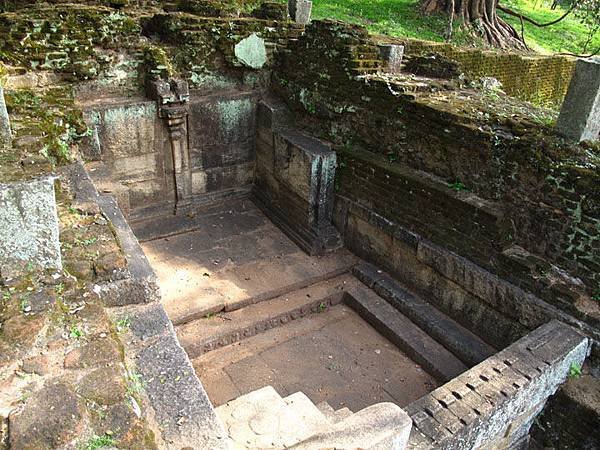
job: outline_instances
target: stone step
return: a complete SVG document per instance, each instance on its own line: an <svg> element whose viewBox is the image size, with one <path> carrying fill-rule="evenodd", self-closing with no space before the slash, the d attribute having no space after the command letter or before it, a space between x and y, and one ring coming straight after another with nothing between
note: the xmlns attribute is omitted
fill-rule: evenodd
<svg viewBox="0 0 600 450"><path fill-rule="evenodd" d="M272 386L268 386L249 393L216 408L216 413L224 425L229 436L231 447L241 449L275 449L286 448L302 441L315 434L326 431L332 426L323 415L303 393L299 392L282 399Z"/></svg>
<svg viewBox="0 0 600 450"><path fill-rule="evenodd" d="M363 262L354 267L353 273L379 295L393 306L467 365L474 366L496 353L496 350L476 335L455 321L421 298L409 292L391 277L370 264Z"/></svg>
<svg viewBox="0 0 600 450"><path fill-rule="evenodd" d="M331 423L335 423L335 415L336 411L327 401L323 401L319 403L316 406L319 410Z"/></svg>
<svg viewBox="0 0 600 450"><path fill-rule="evenodd" d="M336 411L328 402L324 401L316 405L317 409L323 414L330 423L334 424L343 420L352 415L353 413L348 407L344 407Z"/></svg>
<svg viewBox="0 0 600 450"><path fill-rule="evenodd" d="M304 288L319 282L327 280L350 271L358 259L346 249L342 249L317 257L311 257L302 252L286 255L278 265L269 260L242 265L218 275L218 279L225 279L229 286L235 285L236 289L225 294L226 298L225 311L232 311L249 305L278 297L292 291Z"/></svg>
<svg viewBox="0 0 600 450"><path fill-rule="evenodd" d="M275 298L251 305L245 308L229 312L223 312L215 316L199 319L178 327L176 331L181 344L191 358L195 358L204 353L239 341L290 321L319 311L328 306L340 303L343 299L345 290L349 286L357 286L361 284L351 274L344 274L283 295Z"/></svg>
<svg viewBox="0 0 600 450"><path fill-rule="evenodd" d="M336 411L335 412L335 419L332 421L335 423L339 422L353 415L354 413L349 408L345 407L344 407Z"/></svg>
<svg viewBox="0 0 600 450"><path fill-rule="evenodd" d="M365 285L350 286L345 301L376 329L433 376L443 381L448 381L467 370L466 366L455 356L390 304Z"/></svg>

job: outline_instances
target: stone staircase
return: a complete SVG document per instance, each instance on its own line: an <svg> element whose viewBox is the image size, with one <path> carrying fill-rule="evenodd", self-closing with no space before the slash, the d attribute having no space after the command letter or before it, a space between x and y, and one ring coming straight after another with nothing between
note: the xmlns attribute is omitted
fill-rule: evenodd
<svg viewBox="0 0 600 450"><path fill-rule="evenodd" d="M404 448L410 432L411 422L408 416L398 407L390 403L374 405L355 414L346 407L335 411L326 401L316 405L301 391L282 398L273 387L267 386L251 392L216 408L217 415L224 425L227 433L230 447L234 449L280 449L289 448L300 449L335 448L343 449L358 448L366 449L377 448ZM376 431L371 433L371 429L375 427Z"/></svg>
<svg viewBox="0 0 600 450"><path fill-rule="evenodd" d="M217 408L216 412L227 430L233 448L240 449L250 449L285 448L290 447L319 432L326 431L333 423L301 391L283 398L270 385L260 389L244 395Z"/></svg>

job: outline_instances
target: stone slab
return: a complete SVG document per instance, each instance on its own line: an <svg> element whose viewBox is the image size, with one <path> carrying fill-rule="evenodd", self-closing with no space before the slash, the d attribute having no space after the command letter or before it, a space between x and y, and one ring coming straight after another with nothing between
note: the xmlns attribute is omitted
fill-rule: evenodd
<svg viewBox="0 0 600 450"><path fill-rule="evenodd" d="M402 62L404 54L404 45L390 44L385 44L383 45L379 45L380 54L382 58L387 64L386 71L393 73L399 73L401 69Z"/></svg>
<svg viewBox="0 0 600 450"><path fill-rule="evenodd" d="M462 362L396 309L372 291L362 285L348 290L348 294L345 301L374 327L433 375L441 380L448 381L468 369Z"/></svg>
<svg viewBox="0 0 600 450"><path fill-rule="evenodd" d="M203 318L178 327L177 332L180 341L190 356L194 358L205 352L239 341L271 328L299 318L317 310L322 303L325 307L341 302L345 286L353 281L350 275L342 275L325 281L259 303L214 317Z"/></svg>
<svg viewBox="0 0 600 450"><path fill-rule="evenodd" d="M600 136L600 56L586 59L578 59L572 79L557 122L556 128L559 133L578 142L585 140L598 140Z"/></svg>
<svg viewBox="0 0 600 450"><path fill-rule="evenodd" d="M406 407L419 433L411 434L408 449L421 449L516 448L526 435L533 420L548 399L567 378L570 368L574 364L581 365L589 352L589 340L570 326L557 321L551 321L535 330L505 349ZM524 375L530 372L533 376Z"/></svg>
<svg viewBox="0 0 600 450"><path fill-rule="evenodd" d="M427 393L437 385L435 379L389 341L383 337L350 308L344 305L337 305L284 324L231 345L206 353L192 361L214 404L222 404L222 399L228 400L266 385L273 385L282 396L301 391L315 403L325 401L337 409L336 416L357 411L378 402L390 401L400 405L405 405ZM231 392L232 385L237 392ZM348 407L352 410L341 411Z"/></svg>
<svg viewBox="0 0 600 450"><path fill-rule="evenodd" d="M55 178L51 176L28 181L8 184L0 184L0 274L4 277L10 277L29 265L33 268L40 267L44 269L62 269L62 265L59 236L59 229L54 184Z"/></svg>
<svg viewBox="0 0 600 450"><path fill-rule="evenodd" d="M300 24L308 24L310 21L312 9L312 1L306 0L288 0L288 8L290 16L294 21Z"/></svg>
<svg viewBox="0 0 600 450"><path fill-rule="evenodd" d="M488 357L496 353L495 349L484 342L479 337L444 314L432 305L421 298L407 291L388 275L378 270L373 266L367 263L361 263L353 269L353 273L360 273L363 279L367 279L366 286L372 286L376 293L385 299L396 308L465 363L470 366L474 366Z"/></svg>
<svg viewBox="0 0 600 450"><path fill-rule="evenodd" d="M224 431L201 384L198 379L188 358L172 333L162 336L153 344L142 350L137 356L136 365L155 413L155 419L161 428L164 439L177 443L173 448L183 448L186 444L208 449L226 449L227 445Z"/></svg>

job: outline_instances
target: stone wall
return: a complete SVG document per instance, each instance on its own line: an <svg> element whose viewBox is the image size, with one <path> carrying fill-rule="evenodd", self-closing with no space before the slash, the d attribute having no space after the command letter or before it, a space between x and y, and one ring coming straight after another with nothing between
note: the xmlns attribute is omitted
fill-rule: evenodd
<svg viewBox="0 0 600 450"><path fill-rule="evenodd" d="M344 175L343 151L356 149L372 153L383 162L363 170L363 174L373 171L368 180L385 192L385 183L406 185L406 176L400 176L392 183L390 170L381 170L382 165L403 166L409 171L419 170L428 174L417 178L436 177L454 190L473 194L484 204L501 213L493 223L477 220L476 231L486 237L469 250L467 245L449 247L500 274L504 259L514 260L516 252L496 251L501 249L522 248L539 262L524 268L521 279L515 281L560 306L572 305L582 298L597 315L597 307L590 300L590 294L598 290L600 256L598 222L600 218L598 157L597 150L564 144L552 131L520 112L502 115L506 109L510 110L511 100L502 100L491 109L492 99L484 93L457 94L433 79L434 93L409 80L369 75L373 71L372 48L364 29L331 22L314 22L300 40L291 46L291 52L282 55L280 68L276 73L276 89L300 115L302 124L333 143L341 155L339 193L360 190L360 186L343 185L352 177ZM404 218L425 234L433 232L427 222L431 214L445 220L445 225L436 232L450 236L460 236L460 226L470 231L474 226L462 224L460 216L455 223L443 216L439 202L448 201L448 207L454 203L448 195L446 200L414 201L414 208L431 207L426 212L416 211ZM381 198L376 208L390 220L399 215L398 206L404 198L389 196ZM565 270L573 276L581 278L587 286L587 294L581 294L581 285L571 277L561 277ZM407 189L416 192L423 189L423 181L415 182L414 176ZM370 191L364 189L363 201L369 202ZM528 283L525 278L537 280Z"/></svg>
<svg viewBox="0 0 600 450"><path fill-rule="evenodd" d="M509 95L541 105L553 107L560 107L566 95L569 84L574 71L576 59L571 57L563 56L549 56L533 54L527 55L513 53L461 48L450 44L416 40L397 40L405 45L405 51L408 56L413 55L437 53L458 62L461 70L468 78L476 80L483 77L494 77L502 83L503 89Z"/></svg>
<svg viewBox="0 0 600 450"><path fill-rule="evenodd" d="M340 244L339 235L331 223L332 219L336 155L327 144L295 129L289 121L290 115L283 105L265 100L259 104L259 119L256 134L256 174L253 192L258 203L276 224L282 227L297 244L310 254L319 254L325 250L335 248Z"/></svg>
<svg viewBox="0 0 600 450"><path fill-rule="evenodd" d="M589 353L589 341L573 329L559 322L551 322L532 332L514 344L418 400L407 406L406 410L413 420L413 427L407 449L481 449L528 448L528 432L535 418L543 408L547 400L567 378L571 367L580 366Z"/></svg>
<svg viewBox="0 0 600 450"><path fill-rule="evenodd" d="M141 99L124 103L120 100L86 106L86 117L92 133L83 151L87 159L91 161L88 165L91 174L99 189L110 192L116 197L122 210L133 217L160 212L173 207L175 202L175 188L173 178L173 159L167 125L159 115L156 102ZM229 91L214 95L204 95L198 91L192 91L188 109L186 127L191 166L192 194L199 202L208 197L231 195L239 191L249 192L254 176L254 136L258 91Z"/></svg>

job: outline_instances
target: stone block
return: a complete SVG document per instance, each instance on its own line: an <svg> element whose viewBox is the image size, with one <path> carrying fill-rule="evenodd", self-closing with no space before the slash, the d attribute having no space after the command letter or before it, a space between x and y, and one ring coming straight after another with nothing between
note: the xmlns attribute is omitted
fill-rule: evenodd
<svg viewBox="0 0 600 450"><path fill-rule="evenodd" d="M236 57L243 65L253 69L259 69L263 67L267 61L267 53L265 43L266 42L255 33L252 33L251 35L237 43L234 49L234 53Z"/></svg>
<svg viewBox="0 0 600 450"><path fill-rule="evenodd" d="M0 83L0 148L6 147L10 146L12 141L12 137L9 117L6 106L4 97L4 93L2 85Z"/></svg>
<svg viewBox="0 0 600 450"><path fill-rule="evenodd" d="M397 405L390 403L380 403L368 407L333 425L330 430L317 434L291 447L297 450L313 450L327 448L353 448L370 449L391 448L399 450L405 449L407 445L412 426L411 418Z"/></svg>
<svg viewBox="0 0 600 450"><path fill-rule="evenodd" d="M600 136L600 57L585 59L579 59L576 64L575 71L568 90L567 95L563 104L557 124L557 131L564 136L577 142L585 140L597 140Z"/></svg>
<svg viewBox="0 0 600 450"><path fill-rule="evenodd" d="M390 44L385 44L383 45L379 45L379 49L381 57L386 63L386 71L392 73L399 73L400 71L403 58L404 54L404 45Z"/></svg>
<svg viewBox="0 0 600 450"><path fill-rule="evenodd" d="M410 441L409 448L434 448L438 449L463 448L517 448L506 444L520 442L527 434L533 420L547 400L565 380L572 364L581 365L589 351L589 340L574 329L557 321L551 321L480 364L424 397L408 405L406 409L418 429L435 443L422 445L422 440ZM430 410L435 400L460 421L462 426L452 430L452 434L447 433L448 428L436 407ZM536 367L531 377L523 376L520 370L514 370L517 361L521 362L520 366ZM446 426L437 428L430 415ZM538 358L541 354L548 363L544 363Z"/></svg>
<svg viewBox="0 0 600 450"><path fill-rule="evenodd" d="M19 449L61 448L79 435L84 430L84 408L81 401L68 385L56 382L48 382L46 386L32 396L22 408L16 408L9 417L10 431L10 448Z"/></svg>
<svg viewBox="0 0 600 450"><path fill-rule="evenodd" d="M59 238L59 230L54 185L54 177L47 177L25 182L9 184L0 184L0 272L4 277L13 275L29 263L35 267L61 269L62 265Z"/></svg>
<svg viewBox="0 0 600 450"><path fill-rule="evenodd" d="M306 0L288 0L288 6L290 17L296 22L300 24L308 24L310 21L312 9L312 1Z"/></svg>

